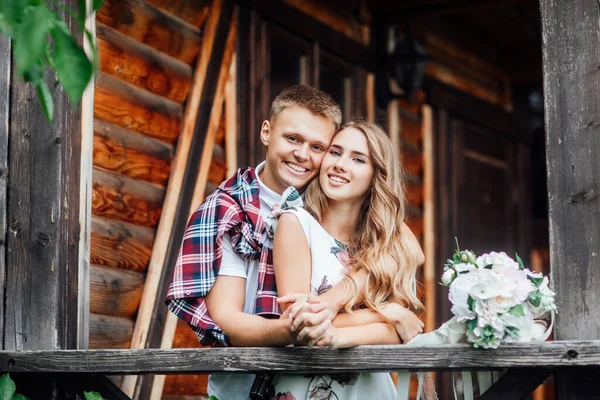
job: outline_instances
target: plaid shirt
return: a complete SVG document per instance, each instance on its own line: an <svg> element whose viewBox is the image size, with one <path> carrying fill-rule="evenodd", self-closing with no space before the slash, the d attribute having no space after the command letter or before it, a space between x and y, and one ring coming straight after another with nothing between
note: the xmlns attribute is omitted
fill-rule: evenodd
<svg viewBox="0 0 600 400"><path fill-rule="evenodd" d="M262 245L267 240L267 231L260 212L259 187L254 169L247 167L238 170L234 176L221 184L215 192L207 197L191 217L185 232L182 244L166 299L167 306L176 315L190 325L203 345L220 346L230 345L227 335L215 323L209 316L205 300L218 275L221 263L223 236L227 234L235 251L243 258L259 260L257 296L255 306L255 314L267 317L279 317L281 313L280 307L276 302L277 294L273 264L272 249Z"/></svg>

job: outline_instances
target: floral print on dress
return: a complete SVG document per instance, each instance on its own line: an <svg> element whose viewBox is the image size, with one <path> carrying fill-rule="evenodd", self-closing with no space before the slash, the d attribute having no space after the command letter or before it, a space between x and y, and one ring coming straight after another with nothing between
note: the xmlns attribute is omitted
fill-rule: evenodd
<svg viewBox="0 0 600 400"><path fill-rule="evenodd" d="M297 400L295 396L293 396L289 391L285 393L278 393L270 400Z"/></svg>
<svg viewBox="0 0 600 400"><path fill-rule="evenodd" d="M332 246L331 248L331 252L345 268L349 268L349 260L348 245L342 243L336 239L334 239L336 246Z"/></svg>
<svg viewBox="0 0 600 400"><path fill-rule="evenodd" d="M264 220L265 225L267 229L267 234L270 238L274 238L275 233L279 219L283 211L293 209L297 210L303 208L304 204L300 195L294 187L289 187L283 193L281 202L274 204L270 213Z"/></svg>
<svg viewBox="0 0 600 400"><path fill-rule="evenodd" d="M334 286L329 282L327 275L323 276L323 277L319 287L317 288L313 288L313 292L318 295L320 295L326 292Z"/></svg>

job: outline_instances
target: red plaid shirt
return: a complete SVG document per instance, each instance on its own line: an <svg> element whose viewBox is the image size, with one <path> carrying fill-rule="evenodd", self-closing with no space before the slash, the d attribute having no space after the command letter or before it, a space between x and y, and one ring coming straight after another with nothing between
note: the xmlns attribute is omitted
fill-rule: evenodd
<svg viewBox="0 0 600 400"><path fill-rule="evenodd" d="M227 335L211 319L204 299L214 284L221 265L223 236L227 234L235 251L243 258L259 260L257 297L255 304L255 314L267 317L279 317L281 313L280 307L276 302L277 294L273 264L272 249L263 245L267 238L267 231L260 212L259 186L254 169L248 167L238 170L233 177L222 183L216 191L205 199L189 220L166 299L166 304L173 313L190 325L203 345L220 346L230 345Z"/></svg>

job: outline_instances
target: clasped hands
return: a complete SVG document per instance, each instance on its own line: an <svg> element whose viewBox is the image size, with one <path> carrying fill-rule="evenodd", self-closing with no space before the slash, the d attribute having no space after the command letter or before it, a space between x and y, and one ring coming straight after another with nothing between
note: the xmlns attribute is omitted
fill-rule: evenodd
<svg viewBox="0 0 600 400"><path fill-rule="evenodd" d="M296 345L338 348L346 347L342 327L341 331L332 324L338 314L339 310L331 306L325 301L313 293L298 293L284 296L276 300L285 310L279 319L291 319L290 329ZM406 343L423 331L424 324L413 312L397 303L388 303L383 308L381 322L385 322L386 318L394 327L402 343Z"/></svg>

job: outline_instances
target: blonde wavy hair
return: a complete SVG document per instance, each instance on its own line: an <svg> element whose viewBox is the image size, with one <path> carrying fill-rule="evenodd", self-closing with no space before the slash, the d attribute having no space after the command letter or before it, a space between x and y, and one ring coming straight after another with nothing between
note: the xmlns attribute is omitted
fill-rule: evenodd
<svg viewBox="0 0 600 400"><path fill-rule="evenodd" d="M350 265L350 272L343 281L347 290L351 291L351 299L344 309L351 311L355 306L362 304L379 313L387 302L395 300L404 306L422 311L424 307L414 292L417 266L417 254L401 230L405 217L405 203L404 172L393 145L382 128L375 124L361 121L352 121L343 125L338 131L353 128L363 133L367 139L369 154L374 170L372 184L362 205L358 222L353 231L349 245ZM305 192L305 208L320 222L329 203L322 189L318 179L314 179ZM358 271L366 272L366 283L364 293L359 293L357 281L353 276Z"/></svg>

